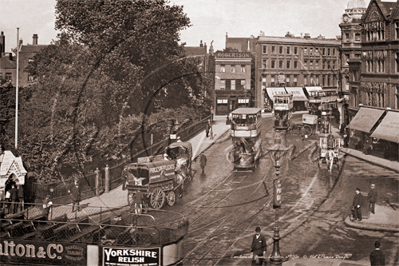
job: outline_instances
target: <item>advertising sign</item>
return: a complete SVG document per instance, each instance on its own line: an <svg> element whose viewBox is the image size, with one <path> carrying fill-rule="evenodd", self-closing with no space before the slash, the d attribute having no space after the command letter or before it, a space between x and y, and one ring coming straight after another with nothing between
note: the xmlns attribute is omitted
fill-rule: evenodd
<svg viewBox="0 0 399 266"><path fill-rule="evenodd" d="M160 248L138 248L116 247L103 247L103 266L148 266L155 266L160 265Z"/></svg>
<svg viewBox="0 0 399 266"><path fill-rule="evenodd" d="M32 265L38 264L39 265L87 265L87 245L81 244L62 243L62 242L55 243L47 241L27 241L15 239L9 239L0 241L0 262L4 263Z"/></svg>

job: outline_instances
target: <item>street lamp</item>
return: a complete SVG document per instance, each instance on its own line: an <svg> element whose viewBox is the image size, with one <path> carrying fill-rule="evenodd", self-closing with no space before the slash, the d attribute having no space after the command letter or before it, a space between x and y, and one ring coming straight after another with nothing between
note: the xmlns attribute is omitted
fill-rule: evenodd
<svg viewBox="0 0 399 266"><path fill-rule="evenodd" d="M286 153L288 149L282 144L280 138L275 137L274 142L276 143L272 147L268 148L270 156L275 168L275 178L273 181L273 207L275 210L275 223L277 220L277 211L276 209L281 207L281 194L282 192L281 183L279 179L280 171L280 160L282 160ZM277 225L274 229L273 241L274 239L273 247L273 251L271 255L270 260L274 265L282 265L283 260L280 253L279 246L279 242L280 238L279 233L279 228Z"/></svg>

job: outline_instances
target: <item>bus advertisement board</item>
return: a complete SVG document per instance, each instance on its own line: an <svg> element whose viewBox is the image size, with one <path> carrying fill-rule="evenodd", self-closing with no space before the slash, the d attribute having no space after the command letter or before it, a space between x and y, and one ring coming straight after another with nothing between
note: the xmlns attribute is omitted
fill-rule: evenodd
<svg viewBox="0 0 399 266"><path fill-rule="evenodd" d="M113 265L124 266L129 266L133 265L140 266L156 266L160 265L160 248L140 248L118 247L103 247L103 266L109 266Z"/></svg>
<svg viewBox="0 0 399 266"><path fill-rule="evenodd" d="M83 244L77 244L58 242L57 243L46 241L41 241L10 239L0 241L0 263L34 265L87 265L87 245Z"/></svg>

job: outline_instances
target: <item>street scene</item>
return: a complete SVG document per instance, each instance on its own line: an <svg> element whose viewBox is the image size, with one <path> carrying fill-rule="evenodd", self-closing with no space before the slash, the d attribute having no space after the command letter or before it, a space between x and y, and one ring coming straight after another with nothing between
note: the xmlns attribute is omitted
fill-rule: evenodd
<svg viewBox="0 0 399 266"><path fill-rule="evenodd" d="M91 1L41 0L34 8L29 1L19 0L25 8L34 11L19 22L13 1L0 0L9 12L0 22L0 223L0 265L257 265L312 266L399 265L399 0L346 0L320 5L319 1L288 3L255 1L246 4L233 0L228 6L207 1ZM38 19L35 13L42 14L43 29L30 26L27 19ZM250 22L258 14L262 27L255 36ZM249 23L240 27L229 18L239 15ZM274 10L284 10L289 16L277 24L278 15ZM260 15L259 10L267 7L269 16ZM329 14L323 18L307 14ZM310 31L308 22L320 33ZM214 10L204 9L211 4Z"/></svg>

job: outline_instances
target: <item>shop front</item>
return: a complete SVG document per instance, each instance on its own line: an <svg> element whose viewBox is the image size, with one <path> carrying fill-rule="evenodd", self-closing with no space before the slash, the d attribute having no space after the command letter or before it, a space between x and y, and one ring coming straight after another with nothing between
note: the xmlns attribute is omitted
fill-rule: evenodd
<svg viewBox="0 0 399 266"><path fill-rule="evenodd" d="M238 108L247 107L252 107L251 99L251 94L250 92L240 91L235 91L228 94L216 94L216 115L227 115L231 112Z"/></svg>
<svg viewBox="0 0 399 266"><path fill-rule="evenodd" d="M350 130L349 139L349 148L359 149L360 150L364 149L366 141L368 140L371 134L376 128L383 117L385 113L385 110L362 107L359 110L348 126Z"/></svg>
<svg viewBox="0 0 399 266"><path fill-rule="evenodd" d="M377 139L373 141L376 142L378 141L383 143L384 149L383 148L384 153L384 157L387 158L398 160L398 156L399 150L398 146L399 142L399 112L392 111L388 111L386 115L382 120L375 130L371 135L372 138Z"/></svg>
<svg viewBox="0 0 399 266"><path fill-rule="evenodd" d="M305 94L302 87L286 87L287 92L293 94L293 97L294 111L298 111L307 110L308 99Z"/></svg>

